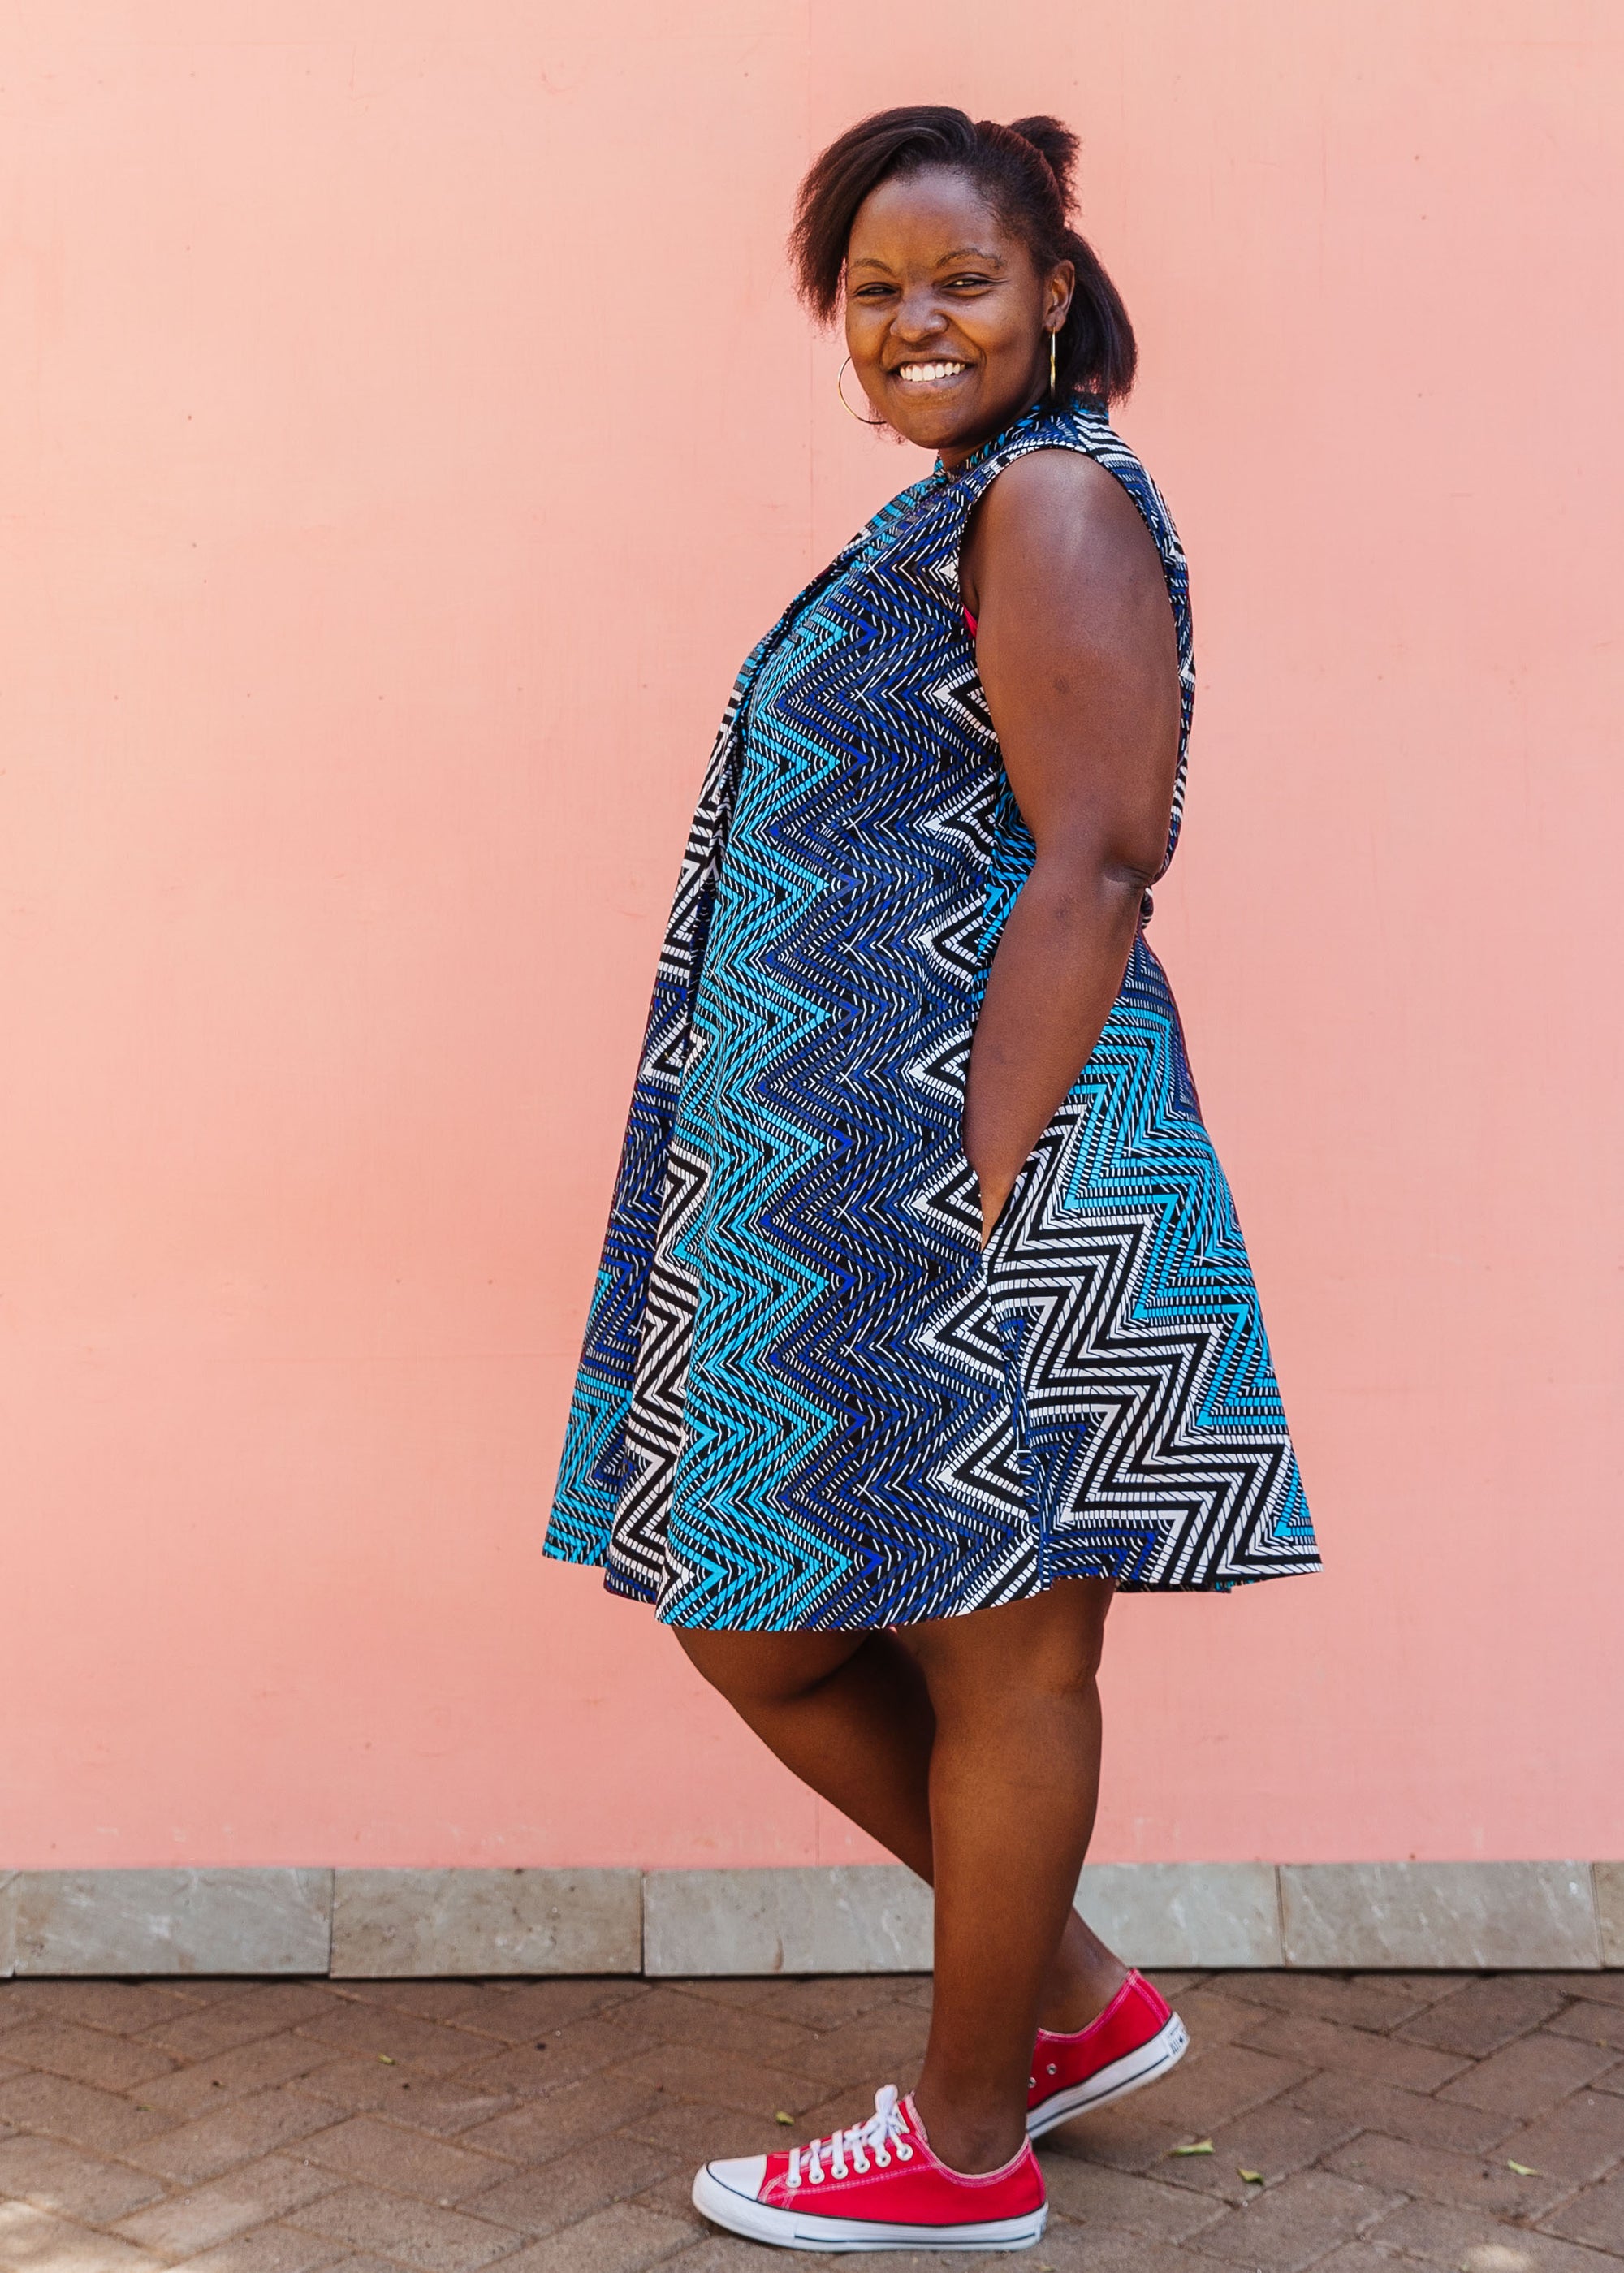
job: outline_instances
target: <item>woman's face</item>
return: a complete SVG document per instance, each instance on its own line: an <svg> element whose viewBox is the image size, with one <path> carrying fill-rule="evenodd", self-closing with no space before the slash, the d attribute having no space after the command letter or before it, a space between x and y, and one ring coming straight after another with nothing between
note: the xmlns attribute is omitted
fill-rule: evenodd
<svg viewBox="0 0 1624 2273"><path fill-rule="evenodd" d="M863 203L851 227L846 268L845 333L854 371L875 409L904 437L954 465L1028 408L1049 384L1049 331L1063 322L1075 280L1069 261L1040 275L1022 240L1002 222L972 180L954 169L933 167L883 182Z"/></svg>

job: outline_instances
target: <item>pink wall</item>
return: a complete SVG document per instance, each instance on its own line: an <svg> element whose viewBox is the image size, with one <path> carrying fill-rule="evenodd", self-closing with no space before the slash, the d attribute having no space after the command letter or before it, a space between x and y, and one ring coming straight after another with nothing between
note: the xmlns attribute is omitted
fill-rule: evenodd
<svg viewBox="0 0 1624 2273"><path fill-rule="evenodd" d="M870 1851L744 1737L649 1619L540 1557L543 1522L657 939L687 812L737 659L788 595L919 461L862 433L834 401L835 345L808 335L779 260L791 190L810 151L864 109L921 98L1066 115L1084 133L1088 221L1140 324L1145 379L1121 421L1167 489L1193 555L1201 683L1186 844L1156 920L1259 1269L1328 1574L1222 1601L1125 1602L1114 1618L1101 1857L1591 1857L1624 1851L1624 1724L1615 1680L1624 1537L1606 1390L1618 1348L1618 824L1620 15L1597 0L1138 0L1128 9L720 0L677 11L643 0L19 0L0 34L2 1060L0 1276L6 1677L0 1686L0 1863L806 1861Z"/></svg>

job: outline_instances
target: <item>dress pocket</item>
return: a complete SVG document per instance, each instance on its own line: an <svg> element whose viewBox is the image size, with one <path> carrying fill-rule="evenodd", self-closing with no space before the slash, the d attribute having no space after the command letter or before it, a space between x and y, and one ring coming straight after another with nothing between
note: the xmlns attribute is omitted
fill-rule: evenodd
<svg viewBox="0 0 1624 2273"><path fill-rule="evenodd" d="M1044 1146L1044 1137L1023 1161L1010 1190L992 1225L983 1236L983 1221L979 1178L960 1144L957 1149L968 1174L970 1205L974 1217L974 1234L984 1265L995 1259L1006 1241L1006 1235L1019 1213Z"/></svg>

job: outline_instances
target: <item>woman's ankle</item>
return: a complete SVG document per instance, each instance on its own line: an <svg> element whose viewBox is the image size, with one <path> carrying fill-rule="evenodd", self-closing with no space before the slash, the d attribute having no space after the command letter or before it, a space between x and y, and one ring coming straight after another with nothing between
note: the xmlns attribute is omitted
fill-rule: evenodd
<svg viewBox="0 0 1624 2273"><path fill-rule="evenodd" d="M1069 2034L1080 2031L1099 2017L1126 1980L1129 1970L1073 1911L1039 2001L1038 2026L1053 2033Z"/></svg>
<svg viewBox="0 0 1624 2273"><path fill-rule="evenodd" d="M964 2175L983 2174L1003 2167L1019 2153L1026 2137L1023 2106L993 2107L980 2102L959 2104L956 2095L939 2091L927 2078L922 2078L913 2095L915 2108L932 2154L950 2171Z"/></svg>

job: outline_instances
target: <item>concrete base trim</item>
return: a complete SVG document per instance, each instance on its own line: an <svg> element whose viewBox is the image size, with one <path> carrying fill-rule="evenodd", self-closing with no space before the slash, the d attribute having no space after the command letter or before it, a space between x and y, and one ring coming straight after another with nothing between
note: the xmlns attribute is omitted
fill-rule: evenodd
<svg viewBox="0 0 1624 2273"><path fill-rule="evenodd" d="M1592 1969L1603 1962L1594 1874L1586 1863L1526 1862L1515 1864L1411 1863L1283 1867L1279 1872L1283 1940L1291 1963L1309 1968L1346 1965L1360 1969L1443 1966L1461 1969Z"/></svg>
<svg viewBox="0 0 1624 2273"><path fill-rule="evenodd" d="M710 1871L216 1869L0 1872L0 1976L311 1975L362 1978L639 1973L663 1977L928 1970L931 1956L930 1889L897 1864ZM1278 1865L1266 1863L1089 1864L1081 1874L1079 1907L1129 1962L1176 1969L1590 1970L1624 1967L1624 1862L1403 1862Z"/></svg>
<svg viewBox="0 0 1624 2273"><path fill-rule="evenodd" d="M932 1962L932 1898L928 1886L897 1864L653 1872L645 1879L644 1971L653 1977L928 1971Z"/></svg>
<svg viewBox="0 0 1624 2273"><path fill-rule="evenodd" d="M639 1973L643 1962L643 1874L632 1868L566 1871L454 1869L437 1870L340 1870L334 1875L331 1974L338 1978Z"/></svg>
<svg viewBox="0 0 1624 2273"><path fill-rule="evenodd" d="M12 1970L19 1976L79 1976L326 1974L331 1956L333 1872L328 1869L157 1869L18 1872L0 1889L0 1950L11 1949Z"/></svg>

